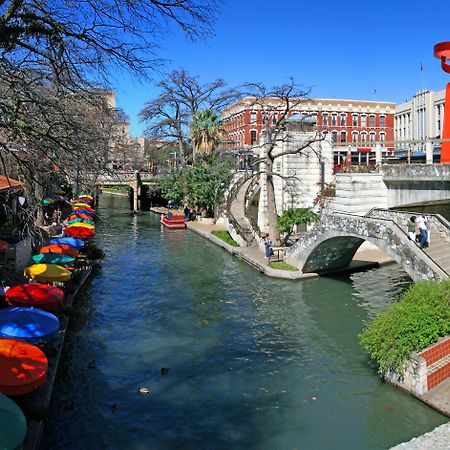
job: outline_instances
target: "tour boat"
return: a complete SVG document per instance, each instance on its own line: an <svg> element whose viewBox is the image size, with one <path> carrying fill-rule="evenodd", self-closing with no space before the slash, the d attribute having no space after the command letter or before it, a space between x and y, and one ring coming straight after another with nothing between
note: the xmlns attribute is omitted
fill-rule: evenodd
<svg viewBox="0 0 450 450"><path fill-rule="evenodd" d="M161 217L161 223L165 226L169 228L175 228L179 229L181 228L185 228L186 226L184 219L184 215L178 214L174 214L170 212L166 213L168 214L162 214Z"/></svg>

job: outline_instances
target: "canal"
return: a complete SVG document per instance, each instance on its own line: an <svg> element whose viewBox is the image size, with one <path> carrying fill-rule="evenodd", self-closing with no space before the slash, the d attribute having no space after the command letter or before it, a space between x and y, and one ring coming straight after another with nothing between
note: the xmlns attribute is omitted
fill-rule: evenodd
<svg viewBox="0 0 450 450"><path fill-rule="evenodd" d="M266 278L241 261L190 231L161 229L158 216L151 213L130 214L127 198L103 195L98 208L104 219L98 225L97 242L107 253L101 269L76 305L66 342L41 449L120 449L128 450L215 449L278 450L385 449L428 431L445 422L446 418L407 394L382 382L358 343L357 336L366 322L391 303L408 287L410 279L393 265L350 275L292 282ZM139 393L139 388L148 388L148 394Z"/></svg>

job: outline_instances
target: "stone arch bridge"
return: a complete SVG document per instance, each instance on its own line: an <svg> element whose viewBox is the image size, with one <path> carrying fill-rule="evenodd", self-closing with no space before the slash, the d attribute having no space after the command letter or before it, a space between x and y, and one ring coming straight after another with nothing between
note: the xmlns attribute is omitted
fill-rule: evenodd
<svg viewBox="0 0 450 450"><path fill-rule="evenodd" d="M377 246L399 264L414 281L429 279L440 280L448 277L450 270L450 223L438 215L428 215L430 224L431 238L430 247L424 250L408 238L407 229L408 220L414 213L409 212L379 209L374 209L362 217L346 213L334 212L325 216L303 237L287 250L286 259L300 268L305 272L313 272L322 274L331 272L348 267L355 253L363 242L367 241Z"/></svg>

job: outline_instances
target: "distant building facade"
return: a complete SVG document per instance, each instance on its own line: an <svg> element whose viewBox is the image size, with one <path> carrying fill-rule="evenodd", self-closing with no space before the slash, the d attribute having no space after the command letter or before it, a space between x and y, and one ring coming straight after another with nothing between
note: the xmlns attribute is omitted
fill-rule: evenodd
<svg viewBox="0 0 450 450"><path fill-rule="evenodd" d="M395 131L395 141L401 141L428 140L426 139L440 138L442 134L444 112L445 94L445 90L437 91L422 90L416 93L412 99L396 106L394 127Z"/></svg>
<svg viewBox="0 0 450 450"><path fill-rule="evenodd" d="M287 115L298 114L316 117L318 131L329 133L333 146L373 146L377 142L394 141L394 125L395 103L375 101L335 99L304 99L290 111ZM284 108L279 99L275 98L267 99L264 105L256 104L254 98L246 97L224 109L222 113L223 129L223 147L230 149L244 149L258 144L262 132L265 127L265 121L277 120Z"/></svg>

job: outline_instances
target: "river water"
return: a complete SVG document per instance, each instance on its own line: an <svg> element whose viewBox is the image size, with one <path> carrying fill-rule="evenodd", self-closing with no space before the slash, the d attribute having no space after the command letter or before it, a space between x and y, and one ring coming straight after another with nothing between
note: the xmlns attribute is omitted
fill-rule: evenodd
<svg viewBox="0 0 450 450"><path fill-rule="evenodd" d="M446 418L407 394L382 382L356 340L365 323L397 298L409 285L410 279L394 265L350 275L301 281L283 281L265 277L235 257L190 231L161 229L158 216L151 213L130 214L127 198L103 195L99 207L103 219L98 226L97 243L107 252L102 267L86 291L77 301L64 351L41 449L120 449L129 450L214 449L278 450L385 449L428 431L445 422ZM141 386L150 389L146 396L138 392ZM162 376L160 368L170 368L168 374Z"/></svg>

